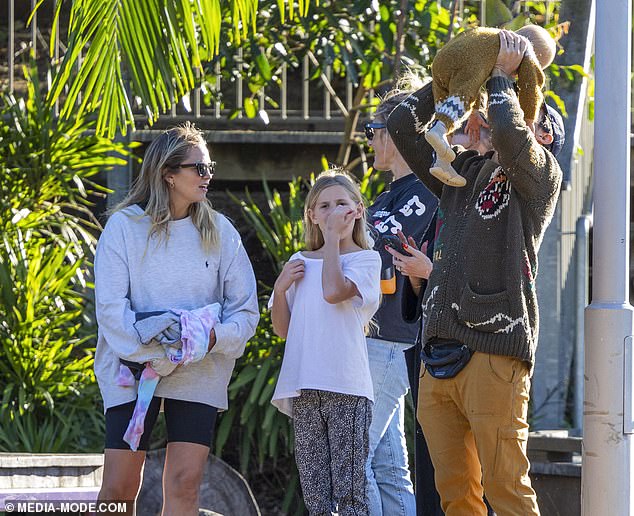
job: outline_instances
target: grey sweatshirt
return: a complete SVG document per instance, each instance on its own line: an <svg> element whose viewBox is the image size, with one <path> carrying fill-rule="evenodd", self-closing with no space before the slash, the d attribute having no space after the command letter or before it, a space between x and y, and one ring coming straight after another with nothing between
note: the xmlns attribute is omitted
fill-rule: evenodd
<svg viewBox="0 0 634 516"><path fill-rule="evenodd" d="M222 409L227 409L227 388L236 359L242 355L247 341L253 336L259 317L255 277L238 232L224 216L217 214L215 223L218 233L218 245L208 253L204 251L199 233L190 218L170 222L168 239L153 237L148 241L150 221L139 206L133 205L111 216L99 240L95 260L95 288L98 340L95 361L95 371L104 402L104 409L136 400L136 387L123 387L116 384L121 358L135 362L142 361L148 354L147 346L143 346L134 325L136 312L164 311L174 308L191 310L216 302L222 304L221 323L215 327L217 343L203 360L177 369L159 383L155 396L202 403Z"/></svg>

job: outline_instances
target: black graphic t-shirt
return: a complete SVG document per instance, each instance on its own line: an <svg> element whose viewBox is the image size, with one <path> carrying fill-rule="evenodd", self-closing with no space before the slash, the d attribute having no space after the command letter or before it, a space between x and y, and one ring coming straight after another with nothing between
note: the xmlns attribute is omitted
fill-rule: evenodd
<svg viewBox="0 0 634 516"><path fill-rule="evenodd" d="M414 174L409 174L392 182L389 190L379 195L373 205L368 208L368 222L373 227L374 249L380 253L384 268L392 266L392 257L384 248L381 235L395 235L399 229L407 236L412 236L419 246L427 233L436 212L438 200ZM404 322L401 313L401 299L404 281L410 281L396 270L397 291L393 295L383 294L381 306L373 318L378 327L372 329L371 336L380 339L414 344L419 325Z"/></svg>

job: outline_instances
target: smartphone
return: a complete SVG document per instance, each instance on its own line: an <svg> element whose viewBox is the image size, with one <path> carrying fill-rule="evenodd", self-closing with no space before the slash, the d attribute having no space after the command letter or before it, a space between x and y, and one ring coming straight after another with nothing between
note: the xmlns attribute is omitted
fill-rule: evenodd
<svg viewBox="0 0 634 516"><path fill-rule="evenodd" d="M405 250L402 243L400 239L397 235L384 235L380 238L382 238L383 245L387 245L398 252L405 255L410 255L410 253Z"/></svg>

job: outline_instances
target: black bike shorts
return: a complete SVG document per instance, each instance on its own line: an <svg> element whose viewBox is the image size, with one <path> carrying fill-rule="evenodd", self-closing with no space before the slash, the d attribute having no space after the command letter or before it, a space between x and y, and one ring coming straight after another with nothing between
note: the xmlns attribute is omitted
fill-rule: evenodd
<svg viewBox="0 0 634 516"><path fill-rule="evenodd" d="M200 444L211 448L217 413L217 408L202 403L154 397L150 403L144 425L144 432L140 440L138 450L147 451L152 430L156 422L159 413L162 399L166 422L168 442L184 442ZM136 401L109 408L106 412L106 428L105 449L130 449L129 444L122 440L134 411Z"/></svg>

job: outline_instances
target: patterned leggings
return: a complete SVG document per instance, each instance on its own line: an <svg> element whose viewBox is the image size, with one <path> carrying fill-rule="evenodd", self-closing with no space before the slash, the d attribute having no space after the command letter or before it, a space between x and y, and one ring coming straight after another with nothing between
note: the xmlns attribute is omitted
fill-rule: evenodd
<svg viewBox="0 0 634 516"><path fill-rule="evenodd" d="M317 390L302 390L301 395L293 400L293 420L295 436L295 455L305 504L311 516L329 516L336 511L341 516L368 515L367 490L365 467L368 455L368 433L371 420L372 402L364 397Z"/></svg>

